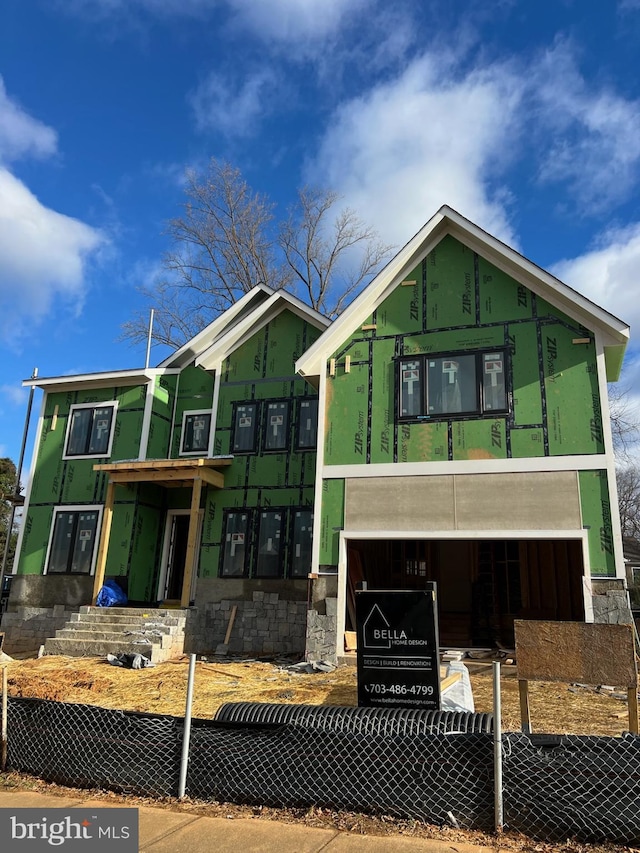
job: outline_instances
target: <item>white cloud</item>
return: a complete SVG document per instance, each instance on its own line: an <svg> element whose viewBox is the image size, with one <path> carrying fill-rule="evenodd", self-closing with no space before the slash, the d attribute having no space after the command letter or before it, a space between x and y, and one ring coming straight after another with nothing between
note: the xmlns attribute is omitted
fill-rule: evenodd
<svg viewBox="0 0 640 853"><path fill-rule="evenodd" d="M62 297L79 310L82 306L85 291L84 276L87 259L106 241L100 232L76 219L58 213L42 205L24 184L4 168L0 168L0 338L7 343L15 340L28 324L37 323L49 312L56 298Z"/></svg>
<svg viewBox="0 0 640 853"><path fill-rule="evenodd" d="M629 195L638 177L640 162L640 102L629 100L607 89L592 90L578 70L570 45L559 43L543 55L531 70L530 87L536 122L531 122L531 132L541 145L540 150L545 153L538 172L543 181L568 183L579 204L588 206L588 212L599 211Z"/></svg>
<svg viewBox="0 0 640 853"><path fill-rule="evenodd" d="M637 297L637 272L640 267L640 222L627 227L610 231L605 234L594 249L576 258L560 260L552 266L551 271L560 279L630 325L632 329L640 328L640 301Z"/></svg>
<svg viewBox="0 0 640 853"><path fill-rule="evenodd" d="M75 219L45 207L25 185L6 168L11 161L20 157L45 157L56 153L57 136L54 130L31 116L8 96L0 77L0 341L14 343L29 325L37 324L51 309L56 298L61 296L70 299L78 309L82 305L85 267L88 257L107 241L101 232Z"/></svg>
<svg viewBox="0 0 640 853"><path fill-rule="evenodd" d="M248 136L255 132L261 119L269 110L277 84L276 75L270 68L266 67L252 74L243 72L242 77L233 78L228 74L212 72L190 97L190 102L193 109L198 129L217 132L229 137Z"/></svg>
<svg viewBox="0 0 640 853"><path fill-rule="evenodd" d="M234 9L242 23L256 35L279 42L292 42L298 39L309 41L319 41L337 32L347 18L372 4L372 0L271 0L267 3L254 0L227 0L230 7Z"/></svg>
<svg viewBox="0 0 640 853"><path fill-rule="evenodd" d="M452 57L431 55L413 62L402 75L339 107L307 172L307 181L339 189L348 203L378 229L386 241L403 244L444 202L513 246L516 241L506 213L506 193L499 188L491 190L490 178L509 162L518 130L518 107L523 94L523 84L504 65L471 72L455 80Z"/></svg>
<svg viewBox="0 0 640 853"><path fill-rule="evenodd" d="M55 153L57 146L57 135L54 130L28 115L15 101L9 98L2 78L0 75L0 162L9 162L24 156L46 157Z"/></svg>
<svg viewBox="0 0 640 853"><path fill-rule="evenodd" d="M0 386L0 394L13 405L20 406L24 405L28 392L26 389L21 387L21 385L14 385L4 384Z"/></svg>

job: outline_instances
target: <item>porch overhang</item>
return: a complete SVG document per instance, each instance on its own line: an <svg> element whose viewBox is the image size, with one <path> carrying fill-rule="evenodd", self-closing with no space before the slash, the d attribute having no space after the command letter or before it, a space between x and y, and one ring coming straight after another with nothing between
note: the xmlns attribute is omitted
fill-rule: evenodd
<svg viewBox="0 0 640 853"><path fill-rule="evenodd" d="M116 486L134 483L151 483L167 488L192 488L186 562L180 603L181 607L189 607L191 584L196 570L197 556L196 548L201 492L203 484L220 489L224 488L224 469L232 464L233 457L194 458L126 461L93 465L94 471L103 472L108 480L94 580L92 604L96 603L98 593L103 584L108 550Z"/></svg>

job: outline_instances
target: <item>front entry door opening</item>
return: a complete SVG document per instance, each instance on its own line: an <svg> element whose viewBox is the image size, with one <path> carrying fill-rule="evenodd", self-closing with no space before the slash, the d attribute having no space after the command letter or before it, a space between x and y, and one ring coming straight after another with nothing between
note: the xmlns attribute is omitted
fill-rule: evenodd
<svg viewBox="0 0 640 853"><path fill-rule="evenodd" d="M516 618L584 621L585 616L583 586L584 569L581 540L410 540L348 540L347 552L346 630L355 630L355 590L360 581L366 581L369 589L423 589L427 580L438 584L438 603L441 646L456 648L512 648L514 644L514 622Z"/></svg>
<svg viewBox="0 0 640 853"><path fill-rule="evenodd" d="M180 601L185 571L190 517L189 511L174 511L168 513L165 537L164 560L159 589L159 601ZM199 552L200 527L201 520L200 516L197 548ZM193 581L195 585L195 572Z"/></svg>

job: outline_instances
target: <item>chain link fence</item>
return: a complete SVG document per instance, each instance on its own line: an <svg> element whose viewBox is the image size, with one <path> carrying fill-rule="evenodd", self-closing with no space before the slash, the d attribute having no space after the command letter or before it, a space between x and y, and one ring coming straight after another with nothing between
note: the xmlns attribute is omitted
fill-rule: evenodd
<svg viewBox="0 0 640 853"><path fill-rule="evenodd" d="M440 825L450 823L465 828L491 830L494 824L493 735L485 733L417 734L324 730L290 722L232 726L196 718L191 731L187 794L192 797L240 803L295 807L320 806L418 819ZM503 735L503 790L505 827L544 840L612 841L632 845L640 845L640 737L539 736L509 733ZM177 794L183 732L182 718L140 714L42 700L8 697L8 769L29 773L50 781L78 787L100 787L138 795L173 796Z"/></svg>

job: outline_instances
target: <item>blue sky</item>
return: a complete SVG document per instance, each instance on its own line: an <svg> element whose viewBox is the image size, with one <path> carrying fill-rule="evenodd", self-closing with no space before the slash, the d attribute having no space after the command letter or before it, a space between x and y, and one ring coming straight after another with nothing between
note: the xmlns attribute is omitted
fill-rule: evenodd
<svg viewBox="0 0 640 853"><path fill-rule="evenodd" d="M161 256L170 247L164 231L166 220L181 213L184 168L200 168L212 156L233 162L254 188L270 196L283 216L298 187L308 184L335 189L388 242L400 246L445 202L632 325L632 339L624 381L640 399L640 302L637 284L640 262L640 0L434 0L106 0L3 0L0 19L0 455L18 456L27 400L21 381L37 366L41 376L137 367L144 363L144 349L118 341L122 323L147 306L135 288L152 285L161 272ZM167 354L155 349L152 364Z"/></svg>

